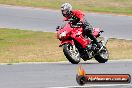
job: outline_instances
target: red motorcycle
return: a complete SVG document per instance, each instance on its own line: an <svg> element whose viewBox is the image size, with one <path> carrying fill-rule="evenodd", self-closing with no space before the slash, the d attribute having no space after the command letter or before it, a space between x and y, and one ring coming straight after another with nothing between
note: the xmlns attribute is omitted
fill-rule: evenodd
<svg viewBox="0 0 132 88"><path fill-rule="evenodd" d="M69 21L64 25L63 26L59 26L56 28L57 34L57 40L58 38L61 42L61 45L60 43L59 47L63 47L63 50L64 54L69 61L73 64L77 64L79 63L81 58L85 61L94 58L100 63L104 63L107 62L109 56L107 48L106 49L104 42L103 44L103 40L102 39L99 43L102 47L98 50L96 49L98 49L96 44L94 44L90 38L84 35L83 36L83 31L82 24L80 23L75 24L77 25L72 25L72 23L73 22ZM100 36L100 33L104 32L102 31L98 28L93 28L93 34L96 38Z"/></svg>

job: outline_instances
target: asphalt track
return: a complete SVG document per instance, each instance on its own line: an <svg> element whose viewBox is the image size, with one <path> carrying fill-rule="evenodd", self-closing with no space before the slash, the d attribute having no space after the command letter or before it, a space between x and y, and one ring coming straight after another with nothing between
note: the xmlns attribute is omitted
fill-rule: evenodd
<svg viewBox="0 0 132 88"><path fill-rule="evenodd" d="M63 19L63 18L60 11L53 10L49 10L39 9L27 7L20 7L4 5L0 5L0 27L16 28L21 29L29 30L40 31L46 31L55 32L55 30L56 26L61 24ZM132 16L120 16L104 14L86 13L86 18L93 26L94 27L99 27L105 31L105 34L104 32L103 37L117 38L122 39L132 39Z"/></svg>
<svg viewBox="0 0 132 88"><path fill-rule="evenodd" d="M63 63L59 62L61 63L45 63L27 64L23 64L5 65L0 65L0 88L41 88L54 87L58 88L59 87L73 87L77 88L79 86L76 81L76 79L77 69L79 65L74 65L67 62ZM83 61L81 64L86 71L87 74L124 74L128 74L132 75L132 61L110 61L104 64L99 64L98 62L94 61L88 61L87 63L83 63ZM132 88L132 85L130 84L94 84L91 84L87 85L83 85L89 88Z"/></svg>

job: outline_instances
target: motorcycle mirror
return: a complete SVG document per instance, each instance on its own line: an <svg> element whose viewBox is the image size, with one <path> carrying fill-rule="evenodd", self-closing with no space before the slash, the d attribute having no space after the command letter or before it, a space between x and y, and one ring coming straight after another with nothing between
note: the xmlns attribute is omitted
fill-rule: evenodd
<svg viewBox="0 0 132 88"><path fill-rule="evenodd" d="M60 27L61 26L57 26L56 29L56 31L58 31Z"/></svg>
<svg viewBox="0 0 132 88"><path fill-rule="evenodd" d="M100 33L104 32L105 31L101 30Z"/></svg>

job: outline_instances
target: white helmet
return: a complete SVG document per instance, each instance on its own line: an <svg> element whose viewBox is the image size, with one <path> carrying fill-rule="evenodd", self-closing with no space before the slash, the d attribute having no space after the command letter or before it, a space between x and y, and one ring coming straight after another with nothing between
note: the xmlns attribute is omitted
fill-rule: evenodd
<svg viewBox="0 0 132 88"><path fill-rule="evenodd" d="M61 5L61 9L63 16L68 17L71 13L72 7L69 3L65 3Z"/></svg>

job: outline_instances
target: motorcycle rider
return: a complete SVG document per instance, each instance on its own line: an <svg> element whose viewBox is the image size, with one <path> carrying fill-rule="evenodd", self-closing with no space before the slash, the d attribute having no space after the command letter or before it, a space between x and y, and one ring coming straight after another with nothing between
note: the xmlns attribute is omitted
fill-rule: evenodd
<svg viewBox="0 0 132 88"><path fill-rule="evenodd" d="M93 35L92 31L93 29L91 25L87 22L85 18L84 19L85 14L79 10L72 10L72 6L68 3L65 3L61 5L61 10L62 14L64 17L64 21L66 21L70 19L72 19L72 24L75 25L78 23L82 23L83 30L84 30L83 34L87 36L92 40L93 40L93 43L96 44L99 49L101 48L101 47L98 41L94 35Z"/></svg>

